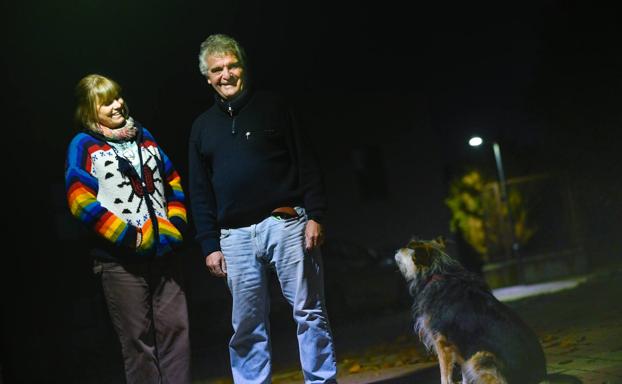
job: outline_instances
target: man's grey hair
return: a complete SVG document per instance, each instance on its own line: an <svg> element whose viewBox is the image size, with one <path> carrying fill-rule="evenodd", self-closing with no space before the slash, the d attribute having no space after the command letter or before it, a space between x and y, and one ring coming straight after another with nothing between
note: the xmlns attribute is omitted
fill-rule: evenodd
<svg viewBox="0 0 622 384"><path fill-rule="evenodd" d="M214 34L207 37L202 43L200 47L199 57L199 68L202 75L207 75L208 69L206 61L206 57L210 55L219 55L232 54L238 59L242 67L246 68L246 59L244 50L234 38L224 34Z"/></svg>

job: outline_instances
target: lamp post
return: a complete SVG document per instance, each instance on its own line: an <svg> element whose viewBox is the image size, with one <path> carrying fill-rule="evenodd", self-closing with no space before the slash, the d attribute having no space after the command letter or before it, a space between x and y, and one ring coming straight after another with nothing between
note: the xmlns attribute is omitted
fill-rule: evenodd
<svg viewBox="0 0 622 384"><path fill-rule="evenodd" d="M507 184L504 171L501 154L501 150L499 144L495 141L492 142L492 147L495 159L500 188L500 195L502 203L505 207L507 209L508 221L510 229L511 249L511 254L517 262L518 276L520 283L524 280L521 256L519 252L519 246L515 234L514 222L508 197L507 190ZM484 143L484 140L478 136L474 136L469 139L469 146L478 147Z"/></svg>

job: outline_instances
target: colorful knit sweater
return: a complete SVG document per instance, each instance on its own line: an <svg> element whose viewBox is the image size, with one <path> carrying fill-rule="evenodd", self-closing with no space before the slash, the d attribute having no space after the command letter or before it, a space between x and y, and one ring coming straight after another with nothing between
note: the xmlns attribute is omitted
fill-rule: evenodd
<svg viewBox="0 0 622 384"><path fill-rule="evenodd" d="M152 256L162 256L183 243L182 233L187 223L186 209L184 203L184 194L179 176L170 160L158 146L150 132L140 126L136 140L140 147L139 156L143 175L138 174L132 165L103 138L95 134L83 132L77 134L70 143L67 154L65 180L67 199L71 213L100 237L99 250L96 254L121 261L140 260ZM140 245L136 245L139 234L141 236Z"/></svg>

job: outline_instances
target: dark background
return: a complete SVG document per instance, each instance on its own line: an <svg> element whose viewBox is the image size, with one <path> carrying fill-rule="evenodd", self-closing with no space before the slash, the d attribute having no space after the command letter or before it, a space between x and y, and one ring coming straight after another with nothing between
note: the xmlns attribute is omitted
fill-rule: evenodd
<svg viewBox="0 0 622 384"><path fill-rule="evenodd" d="M296 106L309 129L325 173L330 209L326 224L328 236L326 255L342 255L327 261L329 307L339 299L331 294L331 279L344 279L354 266L374 270L381 261L414 234L425 237L449 235L449 213L443 202L450 179L469 166L482 167L494 176L492 151L469 149L465 140L474 132L501 143L508 178L541 173L561 175L575 193L582 235L588 246L600 250L593 264L621 258L622 170L618 147L622 134L622 62L620 12L603 2L545 1L409 3L387 1L378 3L258 1L40 1L2 3L3 129L6 233L2 267L2 370L8 382L78 382L101 371L108 363L119 369L115 347L89 263L82 251L83 231L68 214L64 197L63 166L66 147L72 136L73 88L79 79L89 73L102 73L120 82L133 116L149 128L176 165L183 179L187 174L186 145L192 120L212 103L212 94L198 70L198 47L208 34L222 32L236 37L246 48L256 85L285 93ZM194 349L208 348L210 342L202 336L228 333L227 298L222 282L207 276L197 247L189 242L186 258ZM380 292L390 289L372 277L352 279L346 307L334 305L336 317L345 321L374 300L364 289L374 287Z"/></svg>

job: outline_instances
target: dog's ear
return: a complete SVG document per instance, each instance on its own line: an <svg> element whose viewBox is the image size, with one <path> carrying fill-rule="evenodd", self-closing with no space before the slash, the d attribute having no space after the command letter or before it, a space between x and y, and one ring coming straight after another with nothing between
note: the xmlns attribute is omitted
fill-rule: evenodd
<svg viewBox="0 0 622 384"><path fill-rule="evenodd" d="M425 267L429 267L432 265L433 257L433 252L435 251L428 246L420 246L415 249L414 256L415 264Z"/></svg>
<svg viewBox="0 0 622 384"><path fill-rule="evenodd" d="M446 240L444 236L440 235L434 240L433 241L437 244L439 248L443 250L446 249Z"/></svg>
<svg viewBox="0 0 622 384"><path fill-rule="evenodd" d="M422 242L421 239L415 236L413 236L410 240L406 246L408 248L414 250L416 250L416 248L420 247Z"/></svg>

